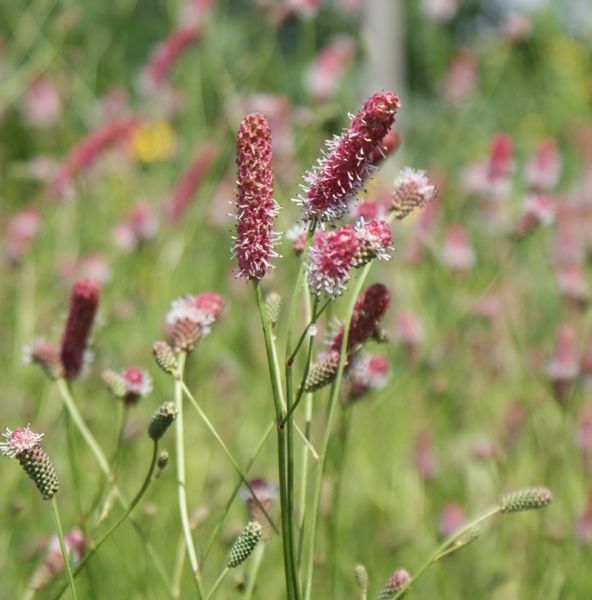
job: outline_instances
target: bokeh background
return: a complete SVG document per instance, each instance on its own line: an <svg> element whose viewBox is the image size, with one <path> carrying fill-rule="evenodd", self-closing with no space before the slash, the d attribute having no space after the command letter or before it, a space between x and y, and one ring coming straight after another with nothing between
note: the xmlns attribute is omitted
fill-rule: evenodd
<svg viewBox="0 0 592 600"><path fill-rule="evenodd" d="M76 491L69 470L64 416L56 390L38 369L22 364L22 347L40 335L58 340L73 280L88 276L102 282L103 294L89 367L73 388L79 407L106 451L116 448L123 409L101 385L101 371L136 365L151 371L155 390L127 413L119 477L129 496L139 485L150 457L144 428L156 406L172 396L172 382L151 364L150 345L163 335L163 318L173 297L213 289L228 303L219 323L188 363L188 383L235 453L245 464L273 412L260 329L250 286L236 279L231 255L234 135L242 115L255 110L265 113L272 127L279 231L286 231L300 218L295 198L302 173L315 162L325 139L340 131L368 93L390 87L402 97L397 129L402 142L364 194L365 208L381 206L401 166L426 169L439 188L439 200L418 217L394 226L394 260L371 271L394 295L385 325L391 341L378 349L390 358L389 384L340 411L323 493L314 598L356 598L353 566L366 563L375 590L396 566L417 569L442 536L510 490L538 483L552 488L555 500L545 512L507 517L494 522L472 546L432 568L411 594L419 598L569 599L591 597L592 491L592 338L590 302L592 226L592 8L587 0L366 0L184 0L96 2L92 0L5 1L0 12L0 212L3 259L0 268L0 323L1 425L29 423L46 434L45 444L63 480L59 500L66 528L81 526L78 507L91 504L102 479L83 443L76 447L85 477ZM15 463L1 462L0 597L19 597L42 559L53 530L52 516ZM163 598L163 592L130 525L124 526L99 553L79 582L84 598ZM236 482L235 473L199 421L188 412L188 496L201 518L194 537L202 552ZM172 571L179 535L174 468L167 469L137 513ZM229 542L246 521L246 506L237 499L204 565L206 582L216 579ZM264 555L256 598L281 598L282 580L280 541L275 537ZM276 269L264 282L264 289L288 296L298 264L286 239ZM275 444L271 438L251 473L275 482ZM312 440L318 442L323 431L326 393L316 397ZM240 598L241 568L225 584L219 597ZM182 597L191 597L188 574L182 580ZM38 597L51 597L51 583Z"/></svg>

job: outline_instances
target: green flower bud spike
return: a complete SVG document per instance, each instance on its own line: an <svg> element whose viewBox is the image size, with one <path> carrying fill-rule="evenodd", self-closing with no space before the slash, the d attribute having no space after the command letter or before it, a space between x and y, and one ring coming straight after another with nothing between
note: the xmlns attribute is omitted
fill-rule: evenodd
<svg viewBox="0 0 592 600"><path fill-rule="evenodd" d="M322 358L312 364L306 379L304 388L306 392L311 392L316 391L324 387L330 383L335 379L337 373L339 361L339 352L335 351L331 351Z"/></svg>
<svg viewBox="0 0 592 600"><path fill-rule="evenodd" d="M233 544L226 558L226 566L229 568L236 568L248 558L261 538L262 532L262 525L258 522L252 521L243 529Z"/></svg>
<svg viewBox="0 0 592 600"><path fill-rule="evenodd" d="M503 497L500 504L502 513L510 513L543 508L550 504L552 500L552 494L550 490L544 487L535 487L516 491Z"/></svg>
<svg viewBox="0 0 592 600"><path fill-rule="evenodd" d="M390 600L408 584L411 578L408 572L404 569L398 569L393 572L385 584L376 597L376 600Z"/></svg>
<svg viewBox="0 0 592 600"><path fill-rule="evenodd" d="M354 569L354 576L357 584L365 599L367 592L368 588L369 578L367 570L365 566L361 564L357 564Z"/></svg>
<svg viewBox="0 0 592 600"><path fill-rule="evenodd" d="M154 413L148 428L148 436L155 441L158 441L164 434L176 418L177 414L174 403L172 402L165 402Z"/></svg>
<svg viewBox="0 0 592 600"><path fill-rule="evenodd" d="M266 297L263 310L265 318L273 325L277 323L279 319L281 308L282 299L280 295L274 292L270 292Z"/></svg>
<svg viewBox="0 0 592 600"><path fill-rule="evenodd" d="M176 356L174 351L169 344L164 341L156 341L153 345L151 350L155 361L158 366L163 372L176 376L178 375L178 365Z"/></svg>

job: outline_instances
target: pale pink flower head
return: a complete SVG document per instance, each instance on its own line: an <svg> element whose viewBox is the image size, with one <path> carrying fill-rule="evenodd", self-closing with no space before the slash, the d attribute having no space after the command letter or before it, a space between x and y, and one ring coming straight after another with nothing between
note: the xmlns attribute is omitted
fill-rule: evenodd
<svg viewBox="0 0 592 600"><path fill-rule="evenodd" d="M124 219L115 225L112 231L112 238L115 244L121 249L127 252L130 252L136 249L143 243L154 237L156 233L158 224L156 216L151 208L147 203L140 201L131 207Z"/></svg>
<svg viewBox="0 0 592 600"><path fill-rule="evenodd" d="M527 163L524 172L524 178L527 184L531 189L542 192L549 191L555 188L558 182L561 172L561 158L559 154L555 140L552 138L547 138L540 143L534 154Z"/></svg>
<svg viewBox="0 0 592 600"><path fill-rule="evenodd" d="M244 113L261 113L265 115L273 132L272 146L274 158L291 156L293 148L293 137L290 125L290 119L292 107L288 96L280 94L260 93L256 93L246 97L242 103Z"/></svg>
<svg viewBox="0 0 592 600"><path fill-rule="evenodd" d="M440 92L443 99L449 106L458 106L472 96L476 88L478 62L477 57L474 52L462 49L454 53L451 58L440 85Z"/></svg>
<svg viewBox="0 0 592 600"><path fill-rule="evenodd" d="M373 198L367 198L360 202L352 205L351 210L351 214L353 218L358 219L372 220L373 219L383 219L386 215L387 210L384 204Z"/></svg>
<svg viewBox="0 0 592 600"><path fill-rule="evenodd" d="M473 441L470 448L471 456L476 459L484 461L494 459L498 457L500 452L498 445L491 439L484 436Z"/></svg>
<svg viewBox="0 0 592 600"><path fill-rule="evenodd" d="M315 15L323 1L324 0L286 0L286 7L288 11L297 14L302 17L306 18L310 18Z"/></svg>
<svg viewBox="0 0 592 600"><path fill-rule="evenodd" d="M324 222L330 222L341 217L348 211L349 205L375 168L372 163L374 152L394 123L396 112L400 105L398 97L391 92L381 92L371 96L364 104L362 108L352 119L350 125L343 133L327 143L328 151L305 176L305 184L303 194L294 201L302 206L306 220L317 219Z"/></svg>
<svg viewBox="0 0 592 600"><path fill-rule="evenodd" d="M278 495L278 491L276 486L268 482L262 478L256 478L249 481L249 485L257 497L262 503L271 501L277 499ZM251 491L247 486L240 488L239 497L245 500L254 499Z"/></svg>
<svg viewBox="0 0 592 600"><path fill-rule="evenodd" d="M42 433L33 433L28 425L23 427L18 427L12 430L7 427L3 433L4 441L0 443L0 454L12 458L18 457L23 452L30 450L39 444L45 435Z"/></svg>
<svg viewBox="0 0 592 600"><path fill-rule="evenodd" d="M501 26L501 33L503 37L513 42L519 41L529 36L532 31L532 22L530 18L523 13L511 12L506 17Z"/></svg>
<svg viewBox="0 0 592 600"><path fill-rule="evenodd" d="M583 269L580 264L559 264L556 273L556 281L559 292L564 299L571 305L578 306L584 306L591 300L591 291Z"/></svg>
<svg viewBox="0 0 592 600"><path fill-rule="evenodd" d="M579 357L577 342L578 336L575 328L567 324L562 324L556 332L554 348L546 366L546 373L553 386L557 400L563 402L567 400L570 387L574 380L578 377L580 368Z"/></svg>
<svg viewBox="0 0 592 600"><path fill-rule="evenodd" d="M585 244L583 226L583 221L577 207L574 202L563 199L557 203L556 212L556 226L554 229L554 234L552 250L554 259L559 265L583 264L585 257Z"/></svg>
<svg viewBox="0 0 592 600"><path fill-rule="evenodd" d="M58 347L50 343L43 338L38 338L23 347L23 362L26 364L35 364L41 367L48 377L53 380L63 377L64 371L60 355L60 351Z"/></svg>
<svg viewBox="0 0 592 600"><path fill-rule="evenodd" d="M126 404L131 405L137 403L139 399L147 395L151 392L153 387L152 383L152 379L149 373L136 367L129 367L121 372L120 376L125 388L125 393L123 399Z"/></svg>
<svg viewBox="0 0 592 600"><path fill-rule="evenodd" d="M525 413L523 408L520 403L513 401L505 409L502 428L502 436L506 444L511 446L515 444L525 419Z"/></svg>
<svg viewBox="0 0 592 600"><path fill-rule="evenodd" d="M52 82L44 75L39 75L29 86L25 92L22 102L22 107L23 113L28 124L34 127L48 127L54 125L59 118L61 110L61 101L56 88Z"/></svg>
<svg viewBox="0 0 592 600"><path fill-rule="evenodd" d="M323 101L333 96L337 90L347 66L351 61L354 50L354 43L351 37L344 35L339 35L322 48L308 69L305 76L305 85L308 93L317 101Z"/></svg>
<svg viewBox="0 0 592 600"><path fill-rule="evenodd" d="M350 393L353 398L356 398L371 390L381 389L386 386L388 379L389 366L387 358L380 354L372 354L364 353L362 354L357 354L349 360L349 365L348 372L351 384Z"/></svg>
<svg viewBox="0 0 592 600"><path fill-rule="evenodd" d="M350 278L350 270L353 266L354 258L358 252L360 247L354 228L350 225L345 225L330 231L316 230L310 249L306 269L308 283L312 292L318 296L323 293L331 298L335 298L341 294Z"/></svg>
<svg viewBox="0 0 592 600"><path fill-rule="evenodd" d="M457 12L459 5L458 0L421 0L421 6L422 12L427 19L440 23L450 20Z"/></svg>
<svg viewBox="0 0 592 600"><path fill-rule="evenodd" d="M463 525L466 519L466 515L464 510L461 505L455 502L451 502L444 505L441 509L438 524L438 531L441 537L445 538L451 535Z"/></svg>
<svg viewBox="0 0 592 600"><path fill-rule="evenodd" d="M419 476L427 481L434 479L436 467L432 444L432 435L429 429L423 429L416 434L414 445L413 462Z"/></svg>
<svg viewBox="0 0 592 600"><path fill-rule="evenodd" d="M237 192L236 215L236 234L233 252L237 259L239 267L239 276L251 279L262 279L271 269L270 259L277 255L274 250L277 237L273 231L274 219L279 209L272 196L273 186L271 132L266 117L260 113L251 113L244 118L240 125L236 142Z"/></svg>
<svg viewBox="0 0 592 600"><path fill-rule="evenodd" d="M527 195L524 202L523 211L515 229L515 234L520 237L524 237L532 232L540 226L550 225L555 220L555 202L551 197L538 193Z"/></svg>
<svg viewBox="0 0 592 600"><path fill-rule="evenodd" d="M79 257L66 257L59 265L57 271L57 277L63 285L70 286L76 281L80 279L91 279L99 284L103 284L109 281L111 277L111 269L104 255L97 252L91 252Z"/></svg>
<svg viewBox="0 0 592 600"><path fill-rule="evenodd" d="M476 260L475 252L471 246L467 235L463 227L459 223L449 227L445 233L440 255L443 264L457 274L464 274L472 268Z"/></svg>
<svg viewBox="0 0 592 600"><path fill-rule="evenodd" d="M492 139L487 167L487 175L490 182L494 183L508 178L513 168L513 157L512 159L513 147L512 140L510 136L506 134L498 134Z"/></svg>
<svg viewBox="0 0 592 600"><path fill-rule="evenodd" d="M426 203L434 199L437 192L436 188L429 180L425 172L421 170L417 170L410 167L405 167L395 179L392 200L391 209L397 219L402 219L415 210L424 207Z"/></svg>
<svg viewBox="0 0 592 600"><path fill-rule="evenodd" d="M400 311L395 315L394 322L394 339L401 344L403 348L408 361L413 362L417 357L418 348L425 336L423 325L418 315L410 310L405 311Z"/></svg>
<svg viewBox="0 0 592 600"><path fill-rule="evenodd" d="M308 232L307 226L303 223L297 223L287 230L285 234L286 238L291 241L294 254L299 255L304 251Z"/></svg>
<svg viewBox="0 0 592 600"><path fill-rule="evenodd" d="M30 207L22 210L17 213L10 218L7 223L4 235L4 254L8 263L12 265L16 265L20 263L34 239L37 237L40 226L40 215L37 209Z"/></svg>
<svg viewBox="0 0 592 600"><path fill-rule="evenodd" d="M362 219L355 224L355 234L358 244L358 249L355 255L352 263L354 267L360 267L366 264L375 258L382 261L387 261L391 259L390 251L392 250L391 243L391 233L389 224L385 220L373 219L366 222Z"/></svg>

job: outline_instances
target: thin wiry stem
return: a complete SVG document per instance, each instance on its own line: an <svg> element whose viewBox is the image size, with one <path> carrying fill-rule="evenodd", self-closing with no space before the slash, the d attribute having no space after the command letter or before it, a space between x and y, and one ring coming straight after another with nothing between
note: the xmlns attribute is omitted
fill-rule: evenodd
<svg viewBox="0 0 592 600"><path fill-rule="evenodd" d="M77 595L69 557L65 544L63 533L55 496L51 497L51 504L55 522L57 535L64 564L68 580L68 584L73 600L77 600Z"/></svg>
<svg viewBox="0 0 592 600"><path fill-rule="evenodd" d="M248 574L247 585L244 595L244 600L251 600L255 587L260 568L264 555L266 544L264 543L259 543L255 548L253 552L253 557L251 561L251 566Z"/></svg>
<svg viewBox="0 0 592 600"><path fill-rule="evenodd" d="M104 476L112 485L119 504L124 510L128 510L129 504L116 485L114 481L114 477L107 460L104 454L96 440L86 425L76 406L67 383L64 379L58 379L56 383L65 406L73 422L94 456ZM162 563L154 548L141 527L134 518L130 515L129 520L140 537L155 566L158 573L169 594L170 594L170 581Z"/></svg>
<svg viewBox="0 0 592 600"><path fill-rule="evenodd" d="M186 358L186 352L181 352L178 359L178 370L180 375L180 379L175 379L175 389L174 393L177 416L175 420L176 438L177 489L178 494L178 505L182 530L185 538L187 554L197 588L198 597L203 599L204 595L201 580L200 569L191 533L187 504L185 470L184 430L183 415L183 398L182 379Z"/></svg>
<svg viewBox="0 0 592 600"><path fill-rule="evenodd" d="M217 589L229 571L229 567L225 567L216 581L212 587L205 600L209 600L212 596L213 597Z"/></svg>

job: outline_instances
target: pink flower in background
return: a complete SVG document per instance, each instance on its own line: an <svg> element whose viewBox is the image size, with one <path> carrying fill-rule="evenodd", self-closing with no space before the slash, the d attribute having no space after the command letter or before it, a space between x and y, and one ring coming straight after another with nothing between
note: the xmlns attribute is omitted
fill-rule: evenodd
<svg viewBox="0 0 592 600"><path fill-rule="evenodd" d="M306 225L302 223L297 223L287 230L285 237L292 242L292 250L296 255L300 255L304 251L307 237L308 233L308 229Z"/></svg>
<svg viewBox="0 0 592 600"><path fill-rule="evenodd" d="M320 230L316 230L310 250L306 270L308 283L312 292L318 296L323 293L332 298L336 298L345 290L345 286L350 278L350 270L353 266L354 259L360 247L354 228L350 225L345 225L327 232Z"/></svg>
<svg viewBox="0 0 592 600"><path fill-rule="evenodd" d="M350 393L353 398L358 397L371 390L381 389L386 386L388 378L389 365L386 357L379 354L357 354L349 360L348 376L349 374L351 384Z"/></svg>
<svg viewBox="0 0 592 600"><path fill-rule="evenodd" d="M439 203L437 194L434 199L426 204L419 214L407 248L406 249L405 257L407 261L414 263L418 262L422 257L426 244L435 225L438 219L439 213Z"/></svg>
<svg viewBox="0 0 592 600"><path fill-rule="evenodd" d="M589 471L592 466L592 406L584 406L580 412L578 423L574 432L574 443L579 452L583 468Z"/></svg>
<svg viewBox="0 0 592 600"><path fill-rule="evenodd" d="M590 288L583 269L581 265L577 264L566 264L564 265L559 265L556 272L556 280L559 292L564 299L569 303L575 306L584 306L589 302L591 297Z"/></svg>
<svg viewBox="0 0 592 600"><path fill-rule="evenodd" d="M506 445L511 446L515 444L524 423L525 416L525 412L520 403L514 401L507 406L505 410L502 425L502 430L501 435Z"/></svg>
<svg viewBox="0 0 592 600"><path fill-rule="evenodd" d="M129 367L120 373L120 376L125 388L125 394L123 398L124 402L128 405L131 405L137 403L139 399L149 394L152 390L152 378L147 372L136 367Z"/></svg>
<svg viewBox="0 0 592 600"><path fill-rule="evenodd" d="M583 545L588 545L592 543L592 488L588 492L586 502L584 509L577 517L575 521L574 527L576 540Z"/></svg>
<svg viewBox="0 0 592 600"><path fill-rule="evenodd" d="M451 535L464 524L466 517L464 509L457 503L451 502L444 505L441 510L438 523L438 532L441 537L445 538Z"/></svg>
<svg viewBox="0 0 592 600"><path fill-rule="evenodd" d="M488 438L481 438L472 442L470 449L471 455L474 458L480 460L489 460L497 458L499 456L500 452L498 445L492 440Z"/></svg>
<svg viewBox="0 0 592 600"><path fill-rule="evenodd" d="M525 182L534 190L543 192L553 190L558 183L561 172L561 159L554 139L548 138L540 143L534 154L529 160L525 166L524 175Z"/></svg>
<svg viewBox="0 0 592 600"><path fill-rule="evenodd" d="M321 221L332 221L344 215L348 210L350 201L354 198L374 168L371 162L374 152L394 122L396 112L400 104L397 96L389 91L375 94L369 98L344 132L327 143L329 153L320 159L315 167L305 175L306 186L302 195L295 201L303 207L306 220L317 219Z"/></svg>
<svg viewBox="0 0 592 600"><path fill-rule="evenodd" d="M274 219L278 212L278 206L272 196L273 186L271 132L265 116L260 113L251 113L244 118L240 125L236 143L237 189L236 216L236 235L233 251L239 266L239 276L251 279L262 279L271 269L270 259L277 256L274 247L277 236L273 233Z"/></svg>
<svg viewBox="0 0 592 600"><path fill-rule="evenodd" d="M217 153L217 146L212 143L204 143L195 152L186 170L182 173L178 182L172 193L166 200L163 209L164 214L169 221L173 222L177 222L181 219L194 195L202 182L206 173L214 161Z"/></svg>
<svg viewBox="0 0 592 600"><path fill-rule="evenodd" d="M417 314L411 311L400 311L395 315L394 322L394 340L401 344L405 352L407 359L412 362L416 359L418 347L425 337L423 325Z"/></svg>
<svg viewBox="0 0 592 600"><path fill-rule="evenodd" d="M111 278L111 269L105 257L101 254L97 252L91 252L82 256L69 258L62 261L58 267L57 272L58 278L63 285L70 286L78 279L91 279L100 284L108 282Z"/></svg>
<svg viewBox="0 0 592 600"><path fill-rule="evenodd" d="M371 161L374 166L377 166L390 155L397 151L401 143L401 139L397 131L391 130L384 137L381 142L374 151Z"/></svg>
<svg viewBox="0 0 592 600"><path fill-rule="evenodd" d="M524 237L535 231L538 227L549 225L555 221L555 203L554 199L548 196L537 193L528 195L525 199L521 216L516 226L514 233L520 237Z"/></svg>
<svg viewBox="0 0 592 600"><path fill-rule="evenodd" d="M570 325L564 324L559 327L555 336L555 344L551 355L547 363L546 372L548 378L552 384L556 398L559 402L565 402L568 398L571 386L578 376L580 368L580 361L577 344L578 337L576 329Z"/></svg>
<svg viewBox="0 0 592 600"><path fill-rule="evenodd" d="M363 266L375 258L382 261L386 261L390 260L392 251L390 226L386 220L373 219L366 222L363 218L354 225L355 236L358 242L358 249L351 264L355 267L359 267Z"/></svg>
<svg viewBox="0 0 592 600"><path fill-rule="evenodd" d="M307 91L315 100L320 101L326 100L334 95L353 56L354 50L354 40L348 36L342 35L335 38L324 47L320 51L307 71L305 77L305 84Z"/></svg>
<svg viewBox="0 0 592 600"><path fill-rule="evenodd" d="M4 255L7 262L11 265L16 265L20 263L33 241L38 235L40 227L40 215L37 209L32 207L28 207L15 214L8 219L4 233Z"/></svg>
<svg viewBox="0 0 592 600"><path fill-rule="evenodd" d="M268 94L258 93L246 97L242 103L242 113L262 113L268 121L270 128L273 133L272 142L272 147L274 158L291 156L293 149L293 137L290 124L290 119L292 108L289 97L281 94Z"/></svg>
<svg viewBox="0 0 592 600"><path fill-rule="evenodd" d="M214 7L214 0L185 0L180 15L180 22L185 23L191 22L189 23L201 24Z"/></svg>
<svg viewBox="0 0 592 600"><path fill-rule="evenodd" d="M362 6L363 0L334 0L335 9L341 12L346 14L350 14L360 10Z"/></svg>
<svg viewBox="0 0 592 600"><path fill-rule="evenodd" d="M312 17L316 13L318 9L322 4L323 0L286 0L286 5L288 10L293 12L301 16L308 18Z"/></svg>
<svg viewBox="0 0 592 600"><path fill-rule="evenodd" d="M354 219L363 219L367 220L374 219L381 219L385 217L387 213L387 207L376 199L371 198L367 198L357 203L351 205L351 214Z"/></svg>
<svg viewBox="0 0 592 600"><path fill-rule="evenodd" d="M491 143L490 153L487 166L487 177L492 184L507 179L511 173L513 166L513 160L512 156L513 148L512 140L510 136L506 134L497 134L493 139Z"/></svg>
<svg viewBox="0 0 592 600"><path fill-rule="evenodd" d="M414 169L410 167L404 167L394 181L394 187L391 204L391 209L397 219L403 219L414 211L422 208L436 197L437 193L436 187L431 183L426 174L425 171Z"/></svg>
<svg viewBox="0 0 592 600"><path fill-rule="evenodd" d="M460 224L456 224L449 227L445 233L440 255L443 264L455 273L460 275L465 273L471 269L475 263L476 259L475 253L471 246L464 228Z"/></svg>
<svg viewBox="0 0 592 600"><path fill-rule="evenodd" d="M432 435L430 430L426 428L418 432L415 438L413 454L413 462L419 476L426 481L430 481L434 479L436 468L435 459L432 446Z"/></svg>
<svg viewBox="0 0 592 600"><path fill-rule="evenodd" d="M158 224L156 216L150 206L144 202L138 202L130 208L124 219L114 226L112 233L112 239L117 246L126 252L130 252L136 249L143 243L154 237L156 233Z"/></svg>
<svg viewBox="0 0 592 600"><path fill-rule="evenodd" d="M425 17L433 21L440 23L450 20L457 12L459 5L458 0L421 0L421 8Z"/></svg>
<svg viewBox="0 0 592 600"><path fill-rule="evenodd" d="M168 37L156 45L142 71L140 78L140 90L146 94L150 94L154 93L168 76L175 62L188 47L199 38L202 29L198 23L188 21L172 30Z"/></svg>
<svg viewBox="0 0 592 600"><path fill-rule="evenodd" d="M22 101L22 110L27 123L31 126L36 127L49 127L56 123L59 118L61 111L61 101L56 88L52 82L44 75L40 75L31 83L25 92Z"/></svg>
<svg viewBox="0 0 592 600"><path fill-rule="evenodd" d="M515 12L511 12L506 16L504 21L501 26L501 33L503 37L513 42L516 42L526 38L532 33L532 21L527 15Z"/></svg>
<svg viewBox="0 0 592 600"><path fill-rule="evenodd" d="M100 297L100 287L95 281L88 279L81 279L74 284L71 296L69 311L61 343L61 357L67 379L72 379L79 375L84 362L84 356L97 311Z"/></svg>
<svg viewBox="0 0 592 600"><path fill-rule="evenodd" d="M51 191L54 196L60 198L64 196L72 179L90 167L103 152L115 144L126 141L138 123L135 118L126 116L110 119L93 130L75 145L59 165L51 181Z"/></svg>
<svg viewBox="0 0 592 600"><path fill-rule="evenodd" d="M472 96L476 89L477 83L477 75L478 61L476 55L470 50L463 49L455 52L451 57L446 71L440 83L440 92L443 99L449 106L457 106L464 102Z"/></svg>
<svg viewBox="0 0 592 600"><path fill-rule="evenodd" d="M582 228L584 224L581 217L579 209L574 203L568 200L562 200L557 202L556 211L556 226L554 229L554 234L552 250L553 257L557 265L583 265L585 258L585 233Z"/></svg>

